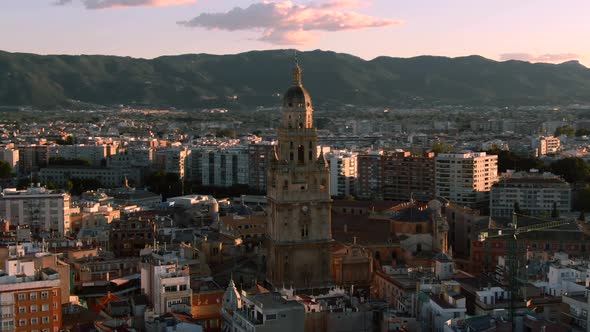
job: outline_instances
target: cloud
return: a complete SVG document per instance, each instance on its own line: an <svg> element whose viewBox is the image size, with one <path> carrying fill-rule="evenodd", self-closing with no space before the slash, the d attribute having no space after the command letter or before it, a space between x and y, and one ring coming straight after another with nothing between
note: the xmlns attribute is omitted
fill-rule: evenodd
<svg viewBox="0 0 590 332"><path fill-rule="evenodd" d="M359 0L336 0L316 2L306 5L296 4L289 0L280 1L265 1L253 4L244 8L236 7L227 12L219 13L203 13L190 20L177 23L184 26L231 31L244 30L255 30L262 31L262 36L257 39L274 44L299 45L312 43L318 39L321 31L327 31L331 32L386 27L402 23L403 22L390 19L382 19L360 13L354 10L368 5L367 3Z"/></svg>
<svg viewBox="0 0 590 332"><path fill-rule="evenodd" d="M551 53L539 55L535 55L527 53L508 53L500 55L500 60L503 61L512 60L516 60L532 62L558 63L574 60L578 60L582 57L578 54L570 53L559 53L551 54Z"/></svg>
<svg viewBox="0 0 590 332"><path fill-rule="evenodd" d="M198 0L80 0L84 6L88 9L102 9L117 8L136 7L143 6L160 7L180 5L195 3ZM65 5L70 4L75 0L58 0L53 4L58 5Z"/></svg>

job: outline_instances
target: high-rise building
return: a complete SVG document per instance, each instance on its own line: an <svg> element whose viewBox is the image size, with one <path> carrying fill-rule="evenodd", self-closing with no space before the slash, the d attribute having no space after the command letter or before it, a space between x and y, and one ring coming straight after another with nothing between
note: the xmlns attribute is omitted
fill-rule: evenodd
<svg viewBox="0 0 590 332"><path fill-rule="evenodd" d="M276 142L271 142L263 141L261 142L252 143L248 145L249 163L248 167L249 171L249 188L262 192L266 191L268 167L269 161L274 157Z"/></svg>
<svg viewBox="0 0 590 332"><path fill-rule="evenodd" d="M0 160L3 160L7 162L11 167L15 173L19 170L15 169L17 168L19 160L19 151L14 149L0 149Z"/></svg>
<svg viewBox="0 0 590 332"><path fill-rule="evenodd" d="M332 196L346 196L353 195L355 192L357 175L357 153L341 150L333 150L325 155L330 167L330 191Z"/></svg>
<svg viewBox="0 0 590 332"><path fill-rule="evenodd" d="M61 191L52 191L38 185L29 188L26 190L4 189L0 195L0 216L4 216L12 225L28 225L34 234L59 235L67 235L70 231L70 195Z"/></svg>
<svg viewBox="0 0 590 332"><path fill-rule="evenodd" d="M179 177L179 179L184 179L185 175L185 163L191 151L184 147L172 147L168 148L162 149L156 151L154 158L154 167L169 173L177 174Z"/></svg>
<svg viewBox="0 0 590 332"><path fill-rule="evenodd" d="M400 202L405 202L413 199L427 202L435 197L434 178L435 171L434 162L434 152L425 152L421 154L414 154L408 151L398 150L394 152L370 151L358 155L358 194L359 198L389 200Z"/></svg>
<svg viewBox="0 0 590 332"><path fill-rule="evenodd" d="M491 187L490 210L491 217L505 217L510 218L515 208L516 203L518 203L517 207L524 212L536 216L550 216L555 208L559 214L570 212L571 204L571 188L569 184L558 176L550 173L526 172L516 172L503 178Z"/></svg>
<svg viewBox="0 0 590 332"><path fill-rule="evenodd" d="M472 208L486 208L489 204L489 195L492 185L498 181L498 170L497 163L499 158L495 155L488 155L484 152L464 152L460 153L448 153L440 154L436 157L435 178L436 196L447 199L456 204Z"/></svg>
<svg viewBox="0 0 590 332"><path fill-rule="evenodd" d="M435 154L432 152L426 152L420 155L413 154L407 151L398 151L396 152L384 154L383 171L383 199L402 202L411 200L428 201L435 197L434 182L435 174L434 160Z"/></svg>
<svg viewBox="0 0 590 332"><path fill-rule="evenodd" d="M249 181L248 177L249 175L248 165L249 158L247 146L233 146L224 149L212 150L201 158L202 185L206 186L221 187L229 187L241 184L248 185Z"/></svg>
<svg viewBox="0 0 590 332"><path fill-rule="evenodd" d="M25 146L21 146L18 148L19 154L19 171L21 174L25 174L38 171L39 169L48 165L49 159L49 147L46 145L27 145Z"/></svg>
<svg viewBox="0 0 590 332"><path fill-rule="evenodd" d="M357 158L357 167L358 171L357 186L357 196L361 198L379 200L383 200L383 151L371 151L369 152L359 154Z"/></svg>
<svg viewBox="0 0 590 332"><path fill-rule="evenodd" d="M293 71L293 84L284 94L282 106L282 118L278 131L278 146L276 158L272 160L269 168L267 192L268 202L268 218L267 233L268 239L267 279L274 286L291 285L296 289L306 289L326 287L332 285L330 266L333 241L331 231L330 171L324 154L316 154L318 142L317 130L314 126L312 102L309 94L302 84L300 68L298 64Z"/></svg>

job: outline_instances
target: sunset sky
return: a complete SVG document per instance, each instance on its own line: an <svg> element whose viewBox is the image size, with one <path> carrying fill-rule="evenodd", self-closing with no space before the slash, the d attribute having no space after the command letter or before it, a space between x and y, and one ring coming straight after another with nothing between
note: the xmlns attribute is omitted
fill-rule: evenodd
<svg viewBox="0 0 590 332"><path fill-rule="evenodd" d="M108 54L151 58L162 55L193 53L227 54L259 49L295 48L302 50L321 49L349 53L368 59L382 55L400 57L423 55L459 56L477 54L496 60L516 59L540 62L561 62L576 59L590 67L590 24L588 20L590 1L585 0L361 0L123 0L0 0L0 49L13 52L29 52L47 54Z"/></svg>

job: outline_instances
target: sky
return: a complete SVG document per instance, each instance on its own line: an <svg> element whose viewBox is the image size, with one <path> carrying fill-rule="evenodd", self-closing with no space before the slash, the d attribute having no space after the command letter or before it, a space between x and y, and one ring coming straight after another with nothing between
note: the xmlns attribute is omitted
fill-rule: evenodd
<svg viewBox="0 0 590 332"><path fill-rule="evenodd" d="M353 54L369 60L378 56L407 57L422 55L463 56L476 54L497 60L517 59L526 61L558 63L571 60L578 60L590 68L590 24L587 16L590 11L590 0L293 0L0 0L0 50L12 52L26 52L44 54L103 54L150 58L165 55L193 53L230 54L253 50L295 48L301 50L321 49Z"/></svg>

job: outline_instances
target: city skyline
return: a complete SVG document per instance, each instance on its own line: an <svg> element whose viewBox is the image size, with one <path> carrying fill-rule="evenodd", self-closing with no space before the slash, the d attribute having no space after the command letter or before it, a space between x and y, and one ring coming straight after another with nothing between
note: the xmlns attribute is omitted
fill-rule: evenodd
<svg viewBox="0 0 590 332"><path fill-rule="evenodd" d="M535 1L479 1L475 4L465 0L451 0L443 3L426 0L408 2L347 0L286 1L200 0L25 0L3 2L0 6L0 36L5 51L47 54L103 54L150 58L165 55L193 53L232 54L251 50L295 48L305 50L321 49L353 54L368 60L379 56L408 57L421 55L462 56L476 54L495 60L519 60L556 63L577 59L588 67L590 63L590 47L583 42L590 29L584 21L584 13L590 8L590 4L577 0L571 1L568 6L559 6L547 0Z"/></svg>

